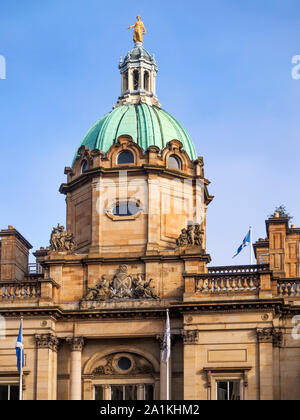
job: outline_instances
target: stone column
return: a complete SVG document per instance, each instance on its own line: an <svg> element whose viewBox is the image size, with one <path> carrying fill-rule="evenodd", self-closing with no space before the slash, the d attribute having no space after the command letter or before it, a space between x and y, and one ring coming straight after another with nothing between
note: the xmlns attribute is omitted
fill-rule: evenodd
<svg viewBox="0 0 300 420"><path fill-rule="evenodd" d="M37 360L36 383L36 400L57 400L57 354L59 342L58 338L51 334L41 334L35 336L36 345L37 349Z"/></svg>
<svg viewBox="0 0 300 420"><path fill-rule="evenodd" d="M259 371L260 383L259 388L260 396L260 400L273 400L273 362L273 328L266 328L262 329L257 329L257 333L259 354Z"/></svg>
<svg viewBox="0 0 300 420"><path fill-rule="evenodd" d="M71 362L70 385L70 400L82 400L82 387L81 368L82 370L81 361L82 351L84 343L84 337L72 337L65 340L70 344L71 348Z"/></svg>
<svg viewBox="0 0 300 420"><path fill-rule="evenodd" d="M111 386L109 385L104 385L103 388L104 400L107 401L111 400Z"/></svg>
<svg viewBox="0 0 300 420"><path fill-rule="evenodd" d="M137 400L139 401L143 401L144 399L145 389L144 384L138 384L137 387Z"/></svg>
<svg viewBox="0 0 300 420"><path fill-rule="evenodd" d="M196 383L197 367L197 353L196 353L199 334L198 330L184 330L182 334L183 334L184 346L184 400L197 400L198 396Z"/></svg>

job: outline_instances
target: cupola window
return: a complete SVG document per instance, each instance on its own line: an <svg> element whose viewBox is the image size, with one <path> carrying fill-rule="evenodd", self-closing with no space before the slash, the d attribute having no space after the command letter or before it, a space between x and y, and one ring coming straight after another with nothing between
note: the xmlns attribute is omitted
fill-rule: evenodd
<svg viewBox="0 0 300 420"><path fill-rule="evenodd" d="M146 71L144 74L144 88L146 91L150 91L149 80L149 73Z"/></svg>
<svg viewBox="0 0 300 420"><path fill-rule="evenodd" d="M182 163L180 159L175 155L171 155L168 160L168 167L174 169L181 170L182 168Z"/></svg>
<svg viewBox="0 0 300 420"><path fill-rule="evenodd" d="M138 70L134 70L133 73L133 81L134 89L136 92L139 88L139 72Z"/></svg>
<svg viewBox="0 0 300 420"><path fill-rule="evenodd" d="M119 165L122 164L130 164L134 163L134 157L132 153L129 151L127 150L122 152L118 155L118 159L117 162Z"/></svg>

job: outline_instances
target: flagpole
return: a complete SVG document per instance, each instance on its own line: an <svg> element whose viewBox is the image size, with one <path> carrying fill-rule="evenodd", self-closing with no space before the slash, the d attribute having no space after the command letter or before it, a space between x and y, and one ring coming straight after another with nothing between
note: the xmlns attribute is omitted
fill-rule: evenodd
<svg viewBox="0 0 300 420"><path fill-rule="evenodd" d="M250 265L253 265L253 260L252 245L253 241L252 234L252 226L250 226Z"/></svg>
<svg viewBox="0 0 300 420"><path fill-rule="evenodd" d="M170 355L167 360L167 364L166 368L167 372L166 389L167 387L166 391L167 401L171 400L170 399L170 365L169 363L170 359ZM169 317L169 309L167 309L167 317Z"/></svg>
<svg viewBox="0 0 300 420"><path fill-rule="evenodd" d="M23 352L24 350L22 345L21 348L21 352L20 369L20 373L19 390L19 400L22 401L23 399ZM21 341L23 344L23 317L21 317Z"/></svg>

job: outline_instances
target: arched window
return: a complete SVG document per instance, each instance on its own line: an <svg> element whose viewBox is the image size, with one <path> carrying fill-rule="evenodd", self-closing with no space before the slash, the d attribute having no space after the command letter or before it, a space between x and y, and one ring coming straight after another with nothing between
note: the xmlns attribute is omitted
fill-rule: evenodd
<svg viewBox="0 0 300 420"><path fill-rule="evenodd" d="M146 91L150 91L149 80L149 73L146 71L144 74L144 88Z"/></svg>
<svg viewBox="0 0 300 420"><path fill-rule="evenodd" d="M128 89L128 72L126 72L125 74L124 72L123 79L123 89L125 93Z"/></svg>
<svg viewBox="0 0 300 420"><path fill-rule="evenodd" d="M119 201L114 207L112 211L113 216L118 216L122 217L127 216L133 216L137 214L140 210L140 208L137 202L135 201Z"/></svg>
<svg viewBox="0 0 300 420"><path fill-rule="evenodd" d="M134 89L136 92L139 88L139 72L138 70L134 70L133 73L133 83Z"/></svg>
<svg viewBox="0 0 300 420"><path fill-rule="evenodd" d="M171 155L168 160L168 166L169 168L181 170L182 168L182 163L180 159L175 155Z"/></svg>
<svg viewBox="0 0 300 420"><path fill-rule="evenodd" d="M117 163L120 164L129 164L134 163L134 157L132 153L130 151L126 150L122 152L118 155L118 158Z"/></svg>
<svg viewBox="0 0 300 420"><path fill-rule="evenodd" d="M87 171L88 171L89 167L87 160L86 162L85 160L82 164L81 168L81 172L82 174Z"/></svg>

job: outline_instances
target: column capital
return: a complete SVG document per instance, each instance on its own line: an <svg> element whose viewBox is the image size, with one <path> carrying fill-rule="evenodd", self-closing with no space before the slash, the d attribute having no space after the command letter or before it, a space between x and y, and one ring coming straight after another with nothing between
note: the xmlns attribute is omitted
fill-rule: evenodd
<svg viewBox="0 0 300 420"><path fill-rule="evenodd" d="M199 331L197 330L183 330L182 333L184 344L185 345L190 345L197 344L199 336Z"/></svg>
<svg viewBox="0 0 300 420"><path fill-rule="evenodd" d="M273 347L279 347L281 346L283 335L282 337L282 332L278 329L271 327L272 328L267 328L257 329L257 338L259 343L269 343L273 344Z"/></svg>
<svg viewBox="0 0 300 420"><path fill-rule="evenodd" d="M67 343L70 344L72 353L73 352L78 351L80 351L80 353L83 349L85 342L85 341L84 337L67 337L66 340Z"/></svg>
<svg viewBox="0 0 300 420"><path fill-rule="evenodd" d="M160 349L161 351L164 350L164 334L159 334L155 337L159 344ZM178 334L171 334L171 345L172 349L175 343L180 337L180 335Z"/></svg>
<svg viewBox="0 0 300 420"><path fill-rule="evenodd" d="M41 349L44 348L49 349L56 352L58 351L58 349L60 342L58 338L52 334L48 333L50 334L39 334L35 335L35 339L37 348Z"/></svg>

